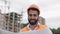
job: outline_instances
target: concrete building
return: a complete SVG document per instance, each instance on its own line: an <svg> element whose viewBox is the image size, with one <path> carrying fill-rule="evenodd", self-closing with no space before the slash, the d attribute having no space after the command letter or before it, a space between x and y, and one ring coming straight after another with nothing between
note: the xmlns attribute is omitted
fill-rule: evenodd
<svg viewBox="0 0 60 34"><path fill-rule="evenodd" d="M23 15L18 14L14 12L9 13L5 14L5 18L6 22L4 24L4 29L12 32L20 32L20 24L22 16Z"/></svg>
<svg viewBox="0 0 60 34"><path fill-rule="evenodd" d="M38 22L45 25L45 18L44 18L40 16L39 21Z"/></svg>

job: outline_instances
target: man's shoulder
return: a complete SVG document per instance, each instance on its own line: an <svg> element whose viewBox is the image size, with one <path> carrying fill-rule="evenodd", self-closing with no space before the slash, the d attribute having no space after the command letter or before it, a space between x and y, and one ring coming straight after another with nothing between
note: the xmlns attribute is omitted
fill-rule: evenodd
<svg viewBox="0 0 60 34"><path fill-rule="evenodd" d="M26 32L27 31L27 27L25 27L20 30L22 32Z"/></svg>
<svg viewBox="0 0 60 34"><path fill-rule="evenodd" d="M43 29L47 27L46 25L40 24L39 27L39 29Z"/></svg>

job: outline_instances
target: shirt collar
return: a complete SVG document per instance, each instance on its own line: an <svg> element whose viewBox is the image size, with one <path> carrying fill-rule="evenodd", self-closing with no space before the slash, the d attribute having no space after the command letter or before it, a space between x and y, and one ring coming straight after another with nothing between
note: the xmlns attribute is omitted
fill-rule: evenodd
<svg viewBox="0 0 60 34"><path fill-rule="evenodd" d="M31 32L31 28L29 27L30 23L29 25L28 23L27 27ZM39 27L35 27L35 29L33 30L35 30ZM40 24L39 22L37 26L41 25Z"/></svg>

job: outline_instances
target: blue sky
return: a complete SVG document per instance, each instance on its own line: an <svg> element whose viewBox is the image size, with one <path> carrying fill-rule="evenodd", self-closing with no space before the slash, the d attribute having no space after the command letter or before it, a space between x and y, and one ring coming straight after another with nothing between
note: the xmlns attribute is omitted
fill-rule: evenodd
<svg viewBox="0 0 60 34"><path fill-rule="evenodd" d="M8 0L6 1L10 2L10 8L11 6L10 11L11 13L13 11L19 13L20 14L22 10L23 12L23 22L26 23L27 21L27 14L26 10L30 5L34 3L38 5L40 9L41 13L40 16L44 17L46 20L46 24L48 27L55 28L60 27L60 0ZM0 0L0 5L4 5L4 2ZM3 13L5 9L6 9L6 12L8 12L7 8L4 9L2 7L3 11L2 11Z"/></svg>

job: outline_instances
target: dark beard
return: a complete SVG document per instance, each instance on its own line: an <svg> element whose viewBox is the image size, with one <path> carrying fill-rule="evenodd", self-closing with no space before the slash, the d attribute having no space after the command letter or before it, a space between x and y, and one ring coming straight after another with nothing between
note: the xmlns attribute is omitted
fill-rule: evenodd
<svg viewBox="0 0 60 34"><path fill-rule="evenodd" d="M28 20L31 25L35 25L37 23L38 19L28 19ZM33 20L34 20L34 22L30 21Z"/></svg>

